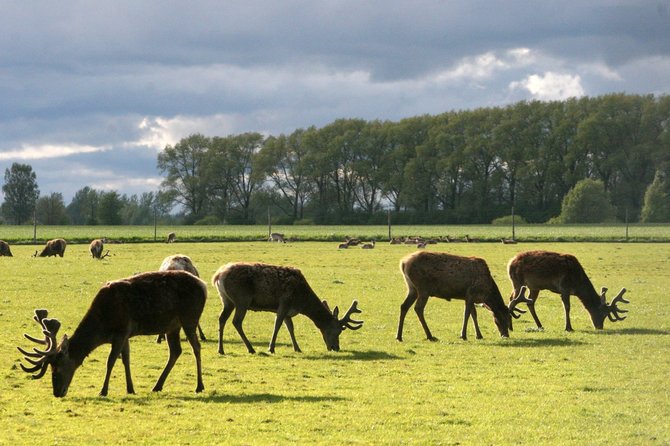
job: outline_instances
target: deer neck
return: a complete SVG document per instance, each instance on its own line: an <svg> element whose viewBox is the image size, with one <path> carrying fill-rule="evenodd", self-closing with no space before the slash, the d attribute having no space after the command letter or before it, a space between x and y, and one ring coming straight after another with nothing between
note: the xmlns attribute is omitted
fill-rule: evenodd
<svg viewBox="0 0 670 446"><path fill-rule="evenodd" d="M73 334L69 341L69 356L79 365L83 362L86 357L96 348L106 342L100 335L100 330L101 326L94 318L87 315L81 322Z"/></svg>
<svg viewBox="0 0 670 446"><path fill-rule="evenodd" d="M315 294L312 298L308 299L301 313L310 318L319 329L323 328L333 320L333 315L323 304Z"/></svg>

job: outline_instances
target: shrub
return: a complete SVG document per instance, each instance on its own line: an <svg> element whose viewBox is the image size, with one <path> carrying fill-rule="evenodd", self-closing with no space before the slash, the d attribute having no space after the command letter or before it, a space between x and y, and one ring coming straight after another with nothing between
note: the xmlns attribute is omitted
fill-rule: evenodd
<svg viewBox="0 0 670 446"><path fill-rule="evenodd" d="M211 215L209 215L195 222L194 221L194 225L216 225L220 224L220 223L219 219L215 216Z"/></svg>
<svg viewBox="0 0 670 446"><path fill-rule="evenodd" d="M492 225L508 226L512 224L512 215L508 215L506 216L498 217L491 222ZM514 224L527 224L527 222L522 216L518 215L514 215Z"/></svg>
<svg viewBox="0 0 670 446"><path fill-rule="evenodd" d="M605 190L603 182L591 179L585 179L578 182L565 196L562 201L561 214L557 219L556 223L601 223L615 220L615 209L610 202L608 194Z"/></svg>
<svg viewBox="0 0 670 446"><path fill-rule="evenodd" d="M644 204L641 213L641 221L644 223L651 223L670 222L670 196L668 193L670 186L666 180L664 175L661 171L657 171L654 180L646 190L644 198Z"/></svg>

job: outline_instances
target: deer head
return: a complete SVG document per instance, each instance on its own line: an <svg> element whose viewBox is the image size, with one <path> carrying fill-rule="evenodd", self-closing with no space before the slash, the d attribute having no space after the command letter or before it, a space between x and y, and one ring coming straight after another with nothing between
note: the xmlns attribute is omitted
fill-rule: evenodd
<svg viewBox="0 0 670 446"><path fill-rule="evenodd" d="M617 306L617 303L629 303L631 302L623 298L623 294L627 291L626 288L622 288L612 301L608 304L606 300L606 293L609 289L602 286L600 296L602 321L600 321L600 326L595 327L602 329L602 323L606 317L612 322L622 321L627 318L620 313L627 313L629 310L621 309Z"/></svg>
<svg viewBox="0 0 670 446"><path fill-rule="evenodd" d="M510 330L513 330L512 321L514 320L511 318L517 319L521 317L521 314L526 313L526 311L516 307L520 303L532 304L534 302L530 299L526 298L527 286L522 286L519 291L516 297L511 300L508 306L509 315L511 316L509 320L509 326Z"/></svg>
<svg viewBox="0 0 670 446"><path fill-rule="evenodd" d="M357 330L362 327L363 321L355 320L351 318L351 314L363 312L357 307L358 303L355 299L352 304L345 314L341 319L338 319L339 313L339 308L336 306L332 312L332 319L326 326L320 329L326 346L329 351L339 351L339 336L344 329ZM331 312L325 299L322 303L329 312Z"/></svg>
<svg viewBox="0 0 670 446"><path fill-rule="evenodd" d="M52 369L52 376L53 394L57 397L65 397L77 366L75 362L68 355L69 340L65 335L59 346L55 337L61 325L57 319L47 319L48 311L44 309L37 309L33 318L40 326L45 339L38 339L26 333L24 336L31 341L46 347L42 350L34 347L30 352L20 347L16 347L24 356L25 360L33 366L28 367L21 363L21 367L24 372L33 374L33 379L39 379L44 376L49 365Z"/></svg>

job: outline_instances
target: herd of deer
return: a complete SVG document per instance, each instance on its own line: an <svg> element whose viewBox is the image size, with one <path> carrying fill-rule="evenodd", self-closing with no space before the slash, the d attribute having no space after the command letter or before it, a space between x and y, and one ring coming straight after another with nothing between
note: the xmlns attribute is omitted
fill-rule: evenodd
<svg viewBox="0 0 670 446"><path fill-rule="evenodd" d="M61 324L44 309L35 310L34 318L44 335L43 340L24 333L27 339L43 347L29 350L18 347L28 365L21 363L21 369L36 378L42 378L51 366L54 397L65 397L75 372L89 354L101 344L111 344L106 373L100 395L106 396L112 369L119 355L124 366L127 392L134 393L129 361L129 338L139 335L158 335L167 339L169 359L153 389L159 392L182 350L179 333L183 330L195 356L197 377L196 393L204 390L199 341L196 330L200 329L200 340L206 340L199 323L207 296L207 286L188 256L175 255L165 258L158 271L143 273L107 283L100 289L71 337L64 336L58 344L57 334ZM402 258L399 265L409 292L401 305L396 340L402 341L403 324L408 311L413 306L428 340L435 341L424 317L424 310L429 297L465 300L465 308L461 337L465 341L468 321L472 318L477 339L483 338L477 321L476 304L492 311L495 325L502 337L509 337L513 319L526 312L517 307L521 302L526 304L538 328L543 328L534 309L539 290L549 290L561 296L565 312L565 330L573 331L570 321L570 295L578 297L589 314L595 329L602 329L606 318L614 322L625 319L626 310L618 307L617 303L630 303L623 298L624 287L609 304L606 299L606 287L598 294L578 260L573 255L544 251L528 251L517 254L508 262L508 272L513 288L509 303L505 303L484 259L426 251L417 251ZM279 329L283 323L288 330L295 352L301 352L295 337L292 318L299 314L307 316L319 329L328 350L340 351L339 336L345 329L358 330L364 322L351 318L354 313L361 313L356 300L340 319L338 306L331 311L326 301L321 301L298 268L258 263L235 262L220 266L211 279L220 296L223 308L219 316L218 353L224 355L223 332L225 324L234 311L233 325L250 353L256 352L242 329L246 311L267 311L277 313L268 350L273 354ZM98 240L90 245L92 257L101 258L102 241ZM63 255L65 240L47 245L61 250L51 255ZM5 242L0 241L0 252L4 252Z"/></svg>

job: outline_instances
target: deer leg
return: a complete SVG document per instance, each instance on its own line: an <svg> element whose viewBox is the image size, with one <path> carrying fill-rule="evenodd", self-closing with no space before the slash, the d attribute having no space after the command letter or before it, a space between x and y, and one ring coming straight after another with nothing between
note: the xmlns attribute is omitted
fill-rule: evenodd
<svg viewBox="0 0 670 446"><path fill-rule="evenodd" d="M188 341L192 348L196 363L197 379L197 386L195 392L198 393L202 392L204 390L204 386L202 378L201 351L201 345L196 334L195 328L191 327L184 327L184 331Z"/></svg>
<svg viewBox="0 0 670 446"><path fill-rule="evenodd" d="M256 353L252 345L246 336L243 330L242 324L247 311L246 308L237 307L235 311L232 322L238 333L247 347L249 353Z"/></svg>
<svg viewBox="0 0 670 446"><path fill-rule="evenodd" d="M224 354L223 341L223 333L224 327L227 321L235 307L233 304L226 300L224 300L223 307L219 317L219 328L218 349L218 353L222 355Z"/></svg>
<svg viewBox="0 0 670 446"><path fill-rule="evenodd" d="M198 323L197 327L199 335L201 341L205 341L207 340L201 327L200 323Z"/></svg>
<svg viewBox="0 0 670 446"><path fill-rule="evenodd" d="M166 338L169 349L169 356L168 361L164 369L152 390L155 392L162 391L165 380L173 367L177 359L182 354L182 348L180 342L180 336L179 338L180 329L176 329L166 334Z"/></svg>
<svg viewBox="0 0 670 446"><path fill-rule="evenodd" d="M468 300L466 300L465 303L464 316L462 328L460 337L464 340L467 340L467 324L470 317L474 309L474 304L472 303Z"/></svg>
<svg viewBox="0 0 670 446"><path fill-rule="evenodd" d="M160 343L165 339L165 334L160 334L157 336L156 343L157 343L161 344Z"/></svg>
<svg viewBox="0 0 670 446"><path fill-rule="evenodd" d="M131 375L129 357L130 353L129 344L129 340L126 341L121 351L122 362L124 366L126 380L127 392L129 394L133 394L135 393Z"/></svg>
<svg viewBox="0 0 670 446"><path fill-rule="evenodd" d="M107 368L105 377L102 388L99 394L101 396L107 396L108 392L109 383L113 367L117 359L124 348L125 344L128 342L127 338L115 338L112 342L112 346L108 357L107 364Z"/></svg>
<svg viewBox="0 0 670 446"><path fill-rule="evenodd" d="M527 306L535 322L538 329L544 329L539 319L535 310L535 304L539 294L539 290L530 290L528 298L533 303L528 303Z"/></svg>
<svg viewBox="0 0 670 446"><path fill-rule="evenodd" d="M284 321L285 326L286 325L287 329L289 332L294 349L295 352L301 352L294 334L294 326L291 318L290 317L286 317Z"/></svg>
<svg viewBox="0 0 670 446"><path fill-rule="evenodd" d="M281 304L277 311L273 332L269 347L269 352L274 354L275 350L275 345L278 332L282 324L286 318L287 311Z"/></svg>
<svg viewBox="0 0 670 446"><path fill-rule="evenodd" d="M561 294L561 299L563 304L565 316L565 331L572 332L573 330L570 319L570 295L568 294Z"/></svg>
<svg viewBox="0 0 670 446"><path fill-rule="evenodd" d="M415 289L411 288L410 287L407 297L401 305L400 312L400 317L398 327L396 339L402 343L402 334L403 330L404 320L408 311L414 304L416 300L418 295Z"/></svg>
<svg viewBox="0 0 670 446"><path fill-rule="evenodd" d="M424 317L424 310L428 300L428 296L420 295L417 299L416 305L415 305L414 309L425 332L427 339L433 342L438 341L438 339L432 335L426 321Z"/></svg>
<svg viewBox="0 0 670 446"><path fill-rule="evenodd" d="M483 338L482 334L478 325L478 321L477 317L476 306L472 305L471 315L474 327L476 334L476 339L483 339Z"/></svg>

